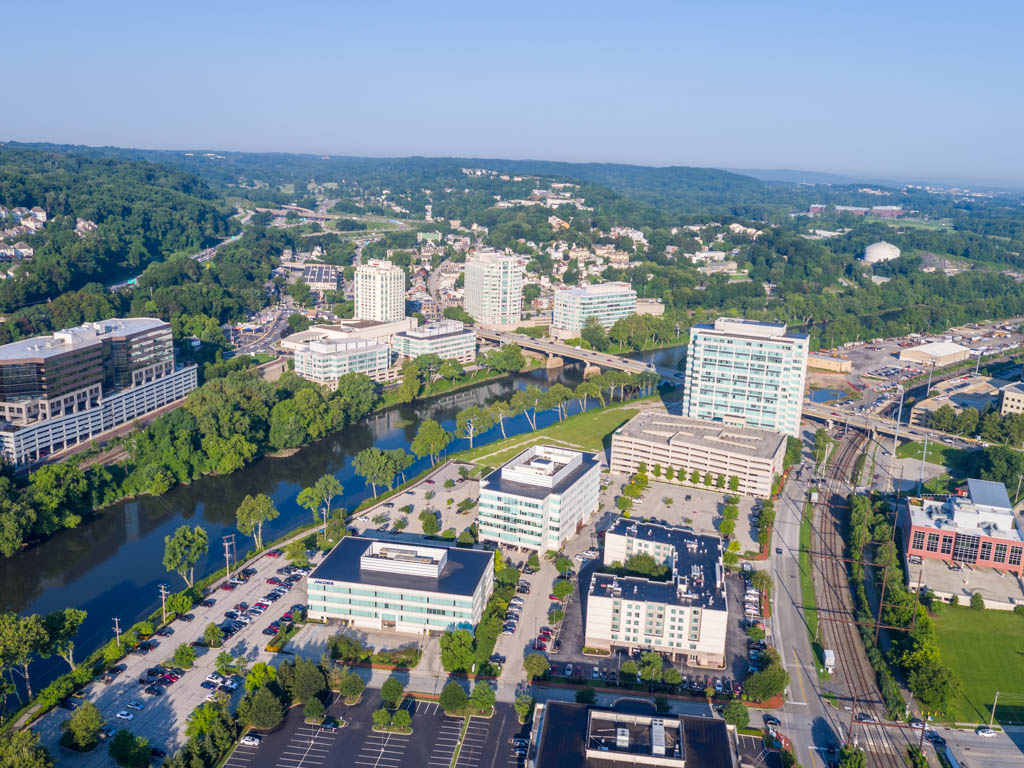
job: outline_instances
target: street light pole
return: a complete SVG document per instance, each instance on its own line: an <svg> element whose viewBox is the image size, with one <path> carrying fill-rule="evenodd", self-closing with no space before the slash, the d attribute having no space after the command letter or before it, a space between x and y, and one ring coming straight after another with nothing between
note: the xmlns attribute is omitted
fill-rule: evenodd
<svg viewBox="0 0 1024 768"><path fill-rule="evenodd" d="M901 421L902 412L905 390L902 385L898 385L900 396L899 404L896 416L896 423L893 441L893 447L889 457L888 468L888 474L892 479L892 469L891 465L898 446L898 441L899 429Z"/></svg>

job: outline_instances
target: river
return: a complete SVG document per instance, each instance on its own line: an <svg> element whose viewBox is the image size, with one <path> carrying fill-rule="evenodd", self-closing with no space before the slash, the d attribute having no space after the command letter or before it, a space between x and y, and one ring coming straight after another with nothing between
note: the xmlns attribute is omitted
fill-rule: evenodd
<svg viewBox="0 0 1024 768"><path fill-rule="evenodd" d="M545 388L557 381L573 388L582 378L582 366L570 365L560 370L539 370L483 384L421 403L393 408L371 416L285 458L265 458L229 476L203 478L158 497L148 496L118 503L85 520L78 528L66 531L0 562L0 610L43 614L73 605L89 613L76 640L76 657L82 658L113 637L113 618L117 617L124 628L147 616L159 606L159 584L168 584L173 591L185 588L182 580L162 567L163 539L183 524L204 526L210 536L210 553L196 565L197 578L224 565L222 536L234 534L239 557L251 550L253 540L236 532L234 513L245 494L265 493L273 499L281 515L264 526L264 538L271 541L311 518L309 512L296 504L297 493L324 474L333 473L345 488L343 505L351 509L372 493L351 467L352 456L370 446L407 449L423 418L434 418L454 432L456 413L472 405L486 405L498 399L507 399L515 389L532 384ZM52 657L32 664L33 687L37 690L68 668L61 660ZM506 431L509 436L530 430L525 415L506 420ZM496 427L475 441L478 445L501 439L501 431ZM552 410L537 415L539 428L558 420ZM426 458L413 464L406 474L412 477L430 464ZM467 440L456 439L449 448L451 453L469 446Z"/></svg>

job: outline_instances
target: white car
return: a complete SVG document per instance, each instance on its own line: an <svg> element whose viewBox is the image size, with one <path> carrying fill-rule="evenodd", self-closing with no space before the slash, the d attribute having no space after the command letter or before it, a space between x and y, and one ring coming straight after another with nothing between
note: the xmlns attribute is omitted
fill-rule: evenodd
<svg viewBox="0 0 1024 768"><path fill-rule="evenodd" d="M259 746L261 742L261 736L252 734L247 734L241 738L239 744L246 746Z"/></svg>
<svg viewBox="0 0 1024 768"><path fill-rule="evenodd" d="M126 710L123 710L116 713L115 717L121 720L130 721L134 719L134 715Z"/></svg>
<svg viewBox="0 0 1024 768"><path fill-rule="evenodd" d="M597 557L598 553L591 549L587 549L589 550L584 551L583 556L586 558L593 559Z"/></svg>
<svg viewBox="0 0 1024 768"><path fill-rule="evenodd" d="M214 672L209 675L206 679L207 681L218 684L224 682L225 678L218 673Z"/></svg>
<svg viewBox="0 0 1024 768"><path fill-rule="evenodd" d="M144 709L144 705L138 701L134 700L129 702L126 706L130 709L140 711Z"/></svg>
<svg viewBox="0 0 1024 768"><path fill-rule="evenodd" d="M978 735L985 738L992 738L997 736L996 732L992 729L986 726L983 726L976 729L977 736Z"/></svg>

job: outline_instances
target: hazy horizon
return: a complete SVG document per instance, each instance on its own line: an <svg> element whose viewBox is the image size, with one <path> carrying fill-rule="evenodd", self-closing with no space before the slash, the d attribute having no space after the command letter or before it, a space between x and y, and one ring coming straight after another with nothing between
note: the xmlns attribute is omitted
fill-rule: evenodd
<svg viewBox="0 0 1024 768"><path fill-rule="evenodd" d="M91 6L66 5L42 28L37 10L26 3L7 9L9 59L30 76L0 120L0 136L17 141L177 150L212 150L387 157L421 156L595 162L825 173L864 179L1024 188L1024 164L1016 133L1024 107L1012 96L1024 56L1014 36L1024 16L1021 6L990 2L978 7L867 3L840 9L798 2L777 8L739 1L726 8L682 3L640 3L624 11L620 5L520 3L514 9L448 1L430 9L406 1L347 7L315 1L283 16L277 3L182 3L169 8L141 7L118 0Z"/></svg>

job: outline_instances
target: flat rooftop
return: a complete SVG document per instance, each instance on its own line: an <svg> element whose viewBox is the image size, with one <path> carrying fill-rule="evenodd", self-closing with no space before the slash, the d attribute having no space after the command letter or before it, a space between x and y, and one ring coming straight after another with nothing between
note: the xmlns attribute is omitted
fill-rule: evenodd
<svg viewBox="0 0 1024 768"><path fill-rule="evenodd" d="M749 457L768 460L775 456L781 447L785 447L786 437L783 433L749 426L737 426L716 422L710 422L676 415L647 412L638 414L614 433L613 438L620 436L655 444L667 446L678 444L716 451L727 452Z"/></svg>
<svg viewBox="0 0 1024 768"><path fill-rule="evenodd" d="M929 355L936 356L942 356L971 351L969 348L953 342L946 342L933 342L905 349L902 351L922 352Z"/></svg>
<svg viewBox="0 0 1024 768"><path fill-rule="evenodd" d="M632 707L627 711L588 707L582 704L552 700L546 703L537 744L536 768L620 768L625 765L643 765L646 757L689 768L733 768L732 751L724 721L716 718L685 715L656 715L651 707L639 707L642 713L634 715ZM661 719L665 724L665 756L651 754L651 719ZM617 748L617 731L621 724L630 737L630 748ZM678 745L680 757L673 756Z"/></svg>
<svg viewBox="0 0 1024 768"><path fill-rule="evenodd" d="M629 283L621 282L610 282L606 283L589 284L556 291L555 296L564 295L581 296L579 297L632 293L635 297L635 291Z"/></svg>
<svg viewBox="0 0 1024 768"><path fill-rule="evenodd" d="M360 568L361 560L374 542L382 539L348 536L341 541L310 574L309 578L402 590L414 590L456 595L467 597L472 596L488 568L493 568L493 554L488 551L448 546L440 542L431 542L431 547L446 551L447 559L444 567L437 578L415 575ZM384 540L396 544L414 544L422 548L424 539L416 536L393 535Z"/></svg>
<svg viewBox="0 0 1024 768"><path fill-rule="evenodd" d="M0 346L0 361L10 361L30 359L41 359L51 357L99 343L105 338L116 338L155 329L164 326L170 327L165 321L154 318L115 318L56 331L51 335L28 338Z"/></svg>
<svg viewBox="0 0 1024 768"><path fill-rule="evenodd" d="M726 599L721 578L722 549L720 537L697 534L688 528L640 522L620 517L607 531L606 536L613 535L626 536L638 540L667 544L674 547L676 552L675 569L671 580L662 582L639 577L620 577L610 574L595 574L591 579L590 594L600 596L726 611Z"/></svg>
<svg viewBox="0 0 1024 768"><path fill-rule="evenodd" d="M788 332L786 324L760 322L741 318L717 318L713 324L694 324L692 329L732 336L751 339L801 340L809 338L808 334Z"/></svg>
<svg viewBox="0 0 1024 768"><path fill-rule="evenodd" d="M559 453L567 453L579 458L579 462L571 470L560 477L555 477L569 464L558 459L535 454L535 450L547 448L544 446L534 446L527 449L501 467L493 471L481 480L480 488L481 492L485 490L542 500L553 494L561 494L569 488L600 462L595 453L571 451L564 449L554 449ZM535 482L521 480L508 476L513 474L518 477L529 478ZM545 480L556 480L550 484L546 484Z"/></svg>

